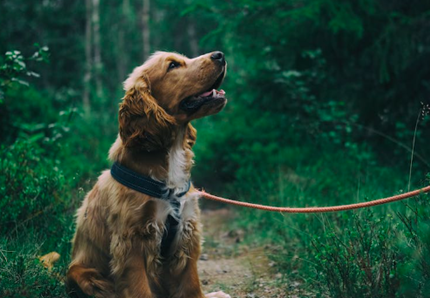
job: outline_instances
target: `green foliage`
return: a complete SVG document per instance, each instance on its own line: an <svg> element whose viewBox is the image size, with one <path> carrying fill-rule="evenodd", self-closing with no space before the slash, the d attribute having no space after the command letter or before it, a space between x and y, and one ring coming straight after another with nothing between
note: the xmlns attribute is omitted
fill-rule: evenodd
<svg viewBox="0 0 430 298"><path fill-rule="evenodd" d="M429 4L415 2L412 9L408 9L399 1L359 1L354 3L330 0L310 1L273 1L218 2L216 12L220 26L211 38L217 45L222 44L227 53L230 71L226 87L233 115L242 119L237 120L238 124L246 123L257 138L275 130L282 136L271 139L281 147L291 144L285 137L291 135L299 136L303 140L310 136L321 138L326 137L340 145L355 147L364 140L384 162L408 164L409 159L401 147L397 146L392 150L384 150L392 147L392 141L382 136L391 136L403 145L409 146L417 114L420 108L420 102L427 103L429 67L416 67L428 59L428 40L424 37L429 31L429 26L419 26L429 13ZM428 146L429 135L424 123L420 122L419 131L422 135L417 140L417 152L424 155L425 160L429 159L424 149ZM265 130L252 123L257 118L267 117L266 110L270 113ZM233 125L229 126L230 122L219 129L227 133L241 126ZM406 128L402 133L398 133L398 122ZM220 152L219 156L225 156L226 152ZM378 131L370 133L369 128ZM196 14L204 11L196 9Z"/></svg>
<svg viewBox="0 0 430 298"><path fill-rule="evenodd" d="M1 117L0 174L0 207L3 213L0 222L0 297L66 297L62 280L67 263L73 229L72 213L69 211L74 184L68 181L61 170L61 141L67 135L72 114L74 110L57 112L53 100L47 100L43 93L30 86L28 81L21 80L21 76L38 77L36 73L28 70L26 62L33 61L48 61L47 47L42 47L27 60L17 51L7 52L0 71L1 88L3 101L0 105ZM54 250L63 255L61 265L52 272L44 270L37 257Z"/></svg>
<svg viewBox="0 0 430 298"><path fill-rule="evenodd" d="M48 61L49 56L47 47L41 47L37 44L34 45L38 47L38 51L33 54L30 58L24 58L20 51L10 51L6 52L4 58L0 59L0 104L2 104L4 99L4 94L7 89L13 84L19 84L25 86L30 86L28 82L20 78L23 75L30 77L39 77L39 74L32 71L28 70L25 61Z"/></svg>
<svg viewBox="0 0 430 298"><path fill-rule="evenodd" d="M61 212L63 207L65 178L53 160L42 156L47 154L32 140L27 141L18 141L8 148L3 147L0 159L0 171L5 174L0 176L1 187L0 190L0 207L4 212L0 222L1 233L11 232L18 226L28 223L31 220L33 224L43 226L48 226L52 224ZM39 137L37 134L33 139Z"/></svg>

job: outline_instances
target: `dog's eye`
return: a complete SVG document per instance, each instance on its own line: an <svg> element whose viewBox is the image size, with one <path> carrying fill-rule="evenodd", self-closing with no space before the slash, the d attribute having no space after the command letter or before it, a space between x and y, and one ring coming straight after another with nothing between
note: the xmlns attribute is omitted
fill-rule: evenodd
<svg viewBox="0 0 430 298"><path fill-rule="evenodd" d="M178 67L181 65L179 62L173 61L171 62L170 63L168 67L168 71Z"/></svg>

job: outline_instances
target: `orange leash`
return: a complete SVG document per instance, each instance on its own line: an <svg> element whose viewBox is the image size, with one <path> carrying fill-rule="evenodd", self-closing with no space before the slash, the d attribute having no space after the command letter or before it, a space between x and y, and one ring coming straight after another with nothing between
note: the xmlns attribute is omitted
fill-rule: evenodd
<svg viewBox="0 0 430 298"><path fill-rule="evenodd" d="M204 191L197 191L204 198L224 203L245 207L269 211L285 213L317 213L334 212L350 210L357 209L379 205L393 202L413 197L418 195L422 193L426 193L430 192L430 186L421 189L385 198L371 201L353 204L327 207L306 207L302 208L286 207L276 207L250 203L246 202L237 201L220 197L207 193Z"/></svg>

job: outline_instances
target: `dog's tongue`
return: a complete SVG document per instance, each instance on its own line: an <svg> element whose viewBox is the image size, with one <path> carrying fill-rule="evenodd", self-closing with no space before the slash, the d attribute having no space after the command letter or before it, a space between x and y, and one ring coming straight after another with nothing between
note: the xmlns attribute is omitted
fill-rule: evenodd
<svg viewBox="0 0 430 298"><path fill-rule="evenodd" d="M225 91L223 90L218 91L218 90L213 89L211 90L206 92L198 96L201 97L208 97L218 95L218 94L223 96L224 94L225 96Z"/></svg>
<svg viewBox="0 0 430 298"><path fill-rule="evenodd" d="M211 94L212 96L213 90L210 91L208 91L200 95L200 97L209 97Z"/></svg>

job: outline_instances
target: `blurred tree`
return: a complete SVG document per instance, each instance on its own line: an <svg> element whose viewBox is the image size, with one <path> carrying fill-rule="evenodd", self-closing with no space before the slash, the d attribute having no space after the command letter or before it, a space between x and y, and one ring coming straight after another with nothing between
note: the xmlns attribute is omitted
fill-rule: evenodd
<svg viewBox="0 0 430 298"><path fill-rule="evenodd" d="M89 111L90 105L90 85L92 74L92 21L91 17L92 13L91 14L92 8L92 0L85 0L86 8L86 15L85 38L85 72L84 79L83 104L85 109Z"/></svg>
<svg viewBox="0 0 430 298"><path fill-rule="evenodd" d="M143 0L142 13L142 29L143 49L143 60L146 60L150 55L150 24L149 19L150 19L149 15L150 11L150 0Z"/></svg>
<svg viewBox="0 0 430 298"><path fill-rule="evenodd" d="M118 59L118 77L124 79L126 75L126 71L128 67L128 58L127 60L128 55L125 54L126 48L125 44L126 40L125 40L127 33L127 29L129 26L130 4L129 0L123 0L122 5L121 22L118 31L118 50L119 54Z"/></svg>
<svg viewBox="0 0 430 298"><path fill-rule="evenodd" d="M101 74L103 70L103 66L101 54L101 48L100 25L100 10L99 6L100 0L92 0L92 15L93 35L94 41L93 39L94 51L94 74L96 85L97 95L98 99L103 98L103 88L102 83Z"/></svg>

